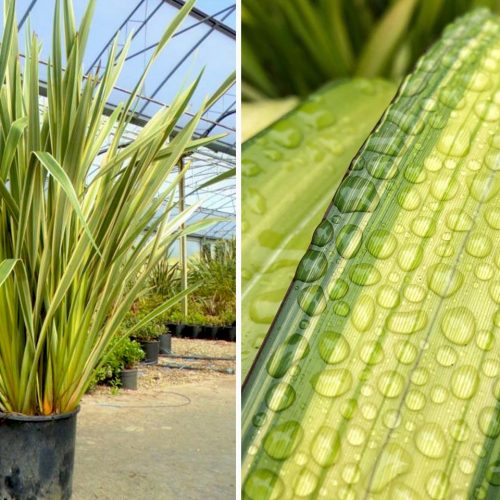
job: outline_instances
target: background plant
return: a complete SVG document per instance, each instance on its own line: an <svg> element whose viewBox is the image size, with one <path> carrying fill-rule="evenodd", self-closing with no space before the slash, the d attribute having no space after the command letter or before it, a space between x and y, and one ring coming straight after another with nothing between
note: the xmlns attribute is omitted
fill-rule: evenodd
<svg viewBox="0 0 500 500"><path fill-rule="evenodd" d="M357 76L373 77L380 76L398 80L406 75L417 59L439 36L445 26L458 16L478 6L486 6L499 12L500 4L498 0L277 0L268 3L258 0L242 0L242 30L243 92L247 99L293 95L306 96L326 82L336 79Z"/></svg>
<svg viewBox="0 0 500 500"><path fill-rule="evenodd" d="M35 35L27 34L25 63L21 67L14 1L4 2L4 25L0 55L0 319L0 411L47 415L71 411L77 407L106 349L154 268L177 238L205 226L207 222L184 226L197 205L171 217L175 191L188 166L167 182L182 157L213 138L194 139L193 135L200 117L235 80L232 75L175 136L171 136L190 101L200 78L179 91L169 107L160 110L130 143L123 136L132 118L135 103L149 70L195 2L188 0L166 29L127 101L119 104L110 117L103 119L104 107L122 68L130 46L131 36L119 51L118 35L111 47L108 59L97 74L83 75L83 61L95 0L89 1L80 25L76 27L71 0L57 0L54 12L52 50L47 78L47 107L40 107L38 73L40 45ZM190 289L162 303L135 325L137 329L170 307ZM89 170L97 162L100 166L98 174L89 181ZM112 132L111 142L103 155L98 155ZM155 217L161 203L166 205L160 217ZM126 285L133 277L134 283L130 290Z"/></svg>
<svg viewBox="0 0 500 500"><path fill-rule="evenodd" d="M236 290L236 241L232 240L220 240L214 243L202 245L199 257L192 258L189 264L189 282L201 284L195 295L196 300L201 306L201 310L208 316L214 317L221 316L228 317L228 312L235 316Z"/></svg>

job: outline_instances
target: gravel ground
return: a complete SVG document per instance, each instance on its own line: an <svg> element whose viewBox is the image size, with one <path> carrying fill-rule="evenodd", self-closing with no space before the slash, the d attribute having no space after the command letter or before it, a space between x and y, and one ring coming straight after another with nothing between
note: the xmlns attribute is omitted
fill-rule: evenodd
<svg viewBox="0 0 500 500"><path fill-rule="evenodd" d="M153 366L140 364L138 394L152 390L158 390L165 387L211 379L226 378L234 376L236 365L235 359L229 360L190 360L178 358L161 356L158 365ZM236 342L234 342L172 338L172 353L183 356L192 355L196 356L236 358ZM115 394L117 390L106 386L97 386L90 395L110 395ZM176 368L167 367L167 365L176 366ZM120 389L119 392L126 392Z"/></svg>

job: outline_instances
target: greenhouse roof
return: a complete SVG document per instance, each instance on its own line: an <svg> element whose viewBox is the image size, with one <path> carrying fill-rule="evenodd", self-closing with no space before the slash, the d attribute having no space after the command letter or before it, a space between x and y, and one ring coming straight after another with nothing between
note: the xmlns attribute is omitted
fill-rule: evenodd
<svg viewBox="0 0 500 500"><path fill-rule="evenodd" d="M138 104L135 124L130 127L130 139L135 136L140 126L162 107L170 103L178 91L194 80L204 68L203 76L193 97L190 111L179 121L182 127L198 109L205 97L210 96L235 69L236 52L236 0L197 0L196 6L169 43L155 64L146 81ZM129 34L134 37L121 75L109 101L110 110L128 97L128 93L133 89L150 55L166 27L184 3L184 0L96 0L95 12L84 63L86 71L95 70L101 61L105 62L112 39L119 33L121 47ZM200 232L199 236L214 238L229 238L235 235L235 179L231 178L206 188L197 189L212 177L235 167L235 128L236 90L233 85L204 115L196 131L197 136L228 134L215 143L194 153L190 158L191 166L186 178L186 205L202 204L190 220L195 221L208 216L225 219ZM43 82L47 71L47 63L51 49L54 0L17 0L16 6L21 48L27 25L36 33L42 43L40 77ZM73 0L77 22L82 18L88 0ZM3 23L1 8L0 18Z"/></svg>
<svg viewBox="0 0 500 500"><path fill-rule="evenodd" d="M170 103L179 89L194 80L204 68L204 74L192 101L191 113L197 111L204 98L212 94L235 69L236 47L236 9L235 0L198 0L196 6L169 43L148 76L140 98L137 117L139 121L148 119L161 107ZM110 45L119 32L121 45L131 33L133 39L122 74L110 99L110 108L127 98L137 81L148 59L166 27L184 3L184 0L97 0L84 64L87 71L95 70L101 61L105 61ZM235 123L236 93L234 85L204 115L195 134L199 136L227 133L213 147L234 155L235 147ZM20 30L20 40L24 40L24 31L29 23L42 42L41 60L46 62L50 53L54 0L17 0L17 17ZM75 16L80 21L88 2L84 0L74 0ZM47 69L42 63L39 76L43 79ZM181 119L181 125L187 123L190 117L188 113Z"/></svg>

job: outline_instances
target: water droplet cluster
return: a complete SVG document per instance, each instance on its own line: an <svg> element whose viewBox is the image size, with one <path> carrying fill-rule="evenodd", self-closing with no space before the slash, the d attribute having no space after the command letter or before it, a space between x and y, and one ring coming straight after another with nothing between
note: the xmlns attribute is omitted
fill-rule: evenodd
<svg viewBox="0 0 500 500"><path fill-rule="evenodd" d="M257 455L243 459L244 498L402 498L407 499L500 498L498 448L492 452L500 432L500 207L498 203L500 158L500 73L495 69L500 63L500 23L481 10L446 31L444 39L419 63L416 73L403 83L398 96L368 140L333 198L333 205L314 234L311 246L299 265L289 294L244 392L243 439L259 449ZM251 423L261 413L268 415L264 426Z"/></svg>
<svg viewBox="0 0 500 500"><path fill-rule="evenodd" d="M393 96L395 89L390 83L358 80L317 92L294 111L243 146L242 171L242 312L243 322L242 348L243 374L247 372L264 338L293 277L299 262L312 239L316 248L304 256L296 277L303 283L316 281L326 269L327 257L321 250L333 237L335 229L329 219L319 224L352 158ZM319 314L324 303L319 292L313 288L301 294L303 306ZM352 204L351 198L346 198L344 189L344 202ZM355 184L353 193L360 187ZM352 210L364 208L352 206Z"/></svg>

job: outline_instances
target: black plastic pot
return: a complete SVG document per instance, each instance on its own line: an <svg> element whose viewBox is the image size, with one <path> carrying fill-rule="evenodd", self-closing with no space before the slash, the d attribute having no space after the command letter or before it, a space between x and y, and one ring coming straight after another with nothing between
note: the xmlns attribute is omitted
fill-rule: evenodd
<svg viewBox="0 0 500 500"><path fill-rule="evenodd" d="M77 410L71 413L44 417L40 417L0 414L0 496L1 500L55 498L65 500L70 499L72 491L72 482L74 462Z"/></svg>
<svg viewBox="0 0 500 500"><path fill-rule="evenodd" d="M233 342L236 341L236 326L232 326L230 329L229 336L229 340Z"/></svg>
<svg viewBox="0 0 500 500"><path fill-rule="evenodd" d="M219 340L230 341L231 339L231 331L232 327L224 326L222 327L220 327L218 331L218 338Z"/></svg>
<svg viewBox="0 0 500 500"><path fill-rule="evenodd" d="M162 334L160 337L160 354L171 354L172 352L172 336L169 332L168 334Z"/></svg>
<svg viewBox="0 0 500 500"><path fill-rule="evenodd" d="M203 326L199 325L194 325L192 326L193 332L193 338L197 339L198 338L202 338Z"/></svg>
<svg viewBox="0 0 500 500"><path fill-rule="evenodd" d="M215 340L217 337L218 332L219 328L218 326L206 326L204 327L203 328L203 338L211 340Z"/></svg>
<svg viewBox="0 0 500 500"><path fill-rule="evenodd" d="M181 337L183 333L185 326L184 324L167 324L168 329L173 335L177 337Z"/></svg>
<svg viewBox="0 0 500 500"><path fill-rule="evenodd" d="M185 338L194 338L194 326L192 325L184 325L181 336Z"/></svg>
<svg viewBox="0 0 500 500"><path fill-rule="evenodd" d="M121 388L129 390L137 390L138 386L138 368L133 368L131 369L124 369L121 373Z"/></svg>
<svg viewBox="0 0 500 500"><path fill-rule="evenodd" d="M160 342L158 339L153 341L141 341L141 346L144 352L145 352L145 356L144 363L149 364L157 364L159 356Z"/></svg>

